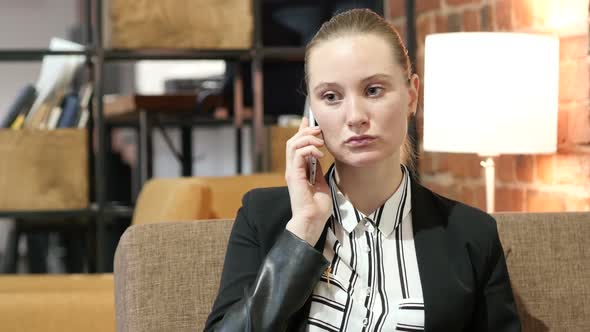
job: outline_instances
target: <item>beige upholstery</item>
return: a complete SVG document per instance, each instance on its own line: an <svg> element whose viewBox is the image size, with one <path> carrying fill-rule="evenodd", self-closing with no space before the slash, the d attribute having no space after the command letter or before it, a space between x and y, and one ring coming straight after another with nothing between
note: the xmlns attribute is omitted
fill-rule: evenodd
<svg viewBox="0 0 590 332"><path fill-rule="evenodd" d="M113 277L109 275L34 275L18 276L6 275L0 276L0 331L15 331L76 332L80 331L91 332L104 332L115 331Z"/></svg>
<svg viewBox="0 0 590 332"><path fill-rule="evenodd" d="M209 221L151 224L133 226L126 231L120 240L115 257L115 297L117 312L117 331L201 331L210 309L213 297L217 290L227 243L233 220L214 220Z"/></svg>
<svg viewBox="0 0 590 332"><path fill-rule="evenodd" d="M233 220L216 220L203 222L155 224L133 226L126 231L118 247L115 260L116 312L118 331L193 331L202 329L218 287L226 244ZM586 331L590 325L590 251L586 238L590 238L590 213L557 213L553 214L496 214L501 238L508 257L508 264L524 326L524 331Z"/></svg>
<svg viewBox="0 0 590 332"><path fill-rule="evenodd" d="M500 214L496 215L499 229L520 314L523 323L524 331L590 331L590 246L587 241L590 237L590 213L558 213Z"/></svg>

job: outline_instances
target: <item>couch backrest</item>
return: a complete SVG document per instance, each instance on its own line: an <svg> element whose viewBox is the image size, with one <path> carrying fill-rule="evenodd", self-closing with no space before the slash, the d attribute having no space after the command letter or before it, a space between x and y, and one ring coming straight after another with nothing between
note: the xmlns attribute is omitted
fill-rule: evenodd
<svg viewBox="0 0 590 332"><path fill-rule="evenodd" d="M131 226L122 237L116 252L115 263L116 310L118 331L189 331L202 330L218 288L227 243L233 220L213 220L184 223L169 223ZM523 324L523 331L584 331L590 324L590 245L586 242L590 235L590 213L515 214L495 214L501 239L506 253L508 266Z"/></svg>
<svg viewBox="0 0 590 332"><path fill-rule="evenodd" d="M204 184L194 178L186 177L180 178L153 178L146 182L143 186L137 201L135 208L132 222L134 225L166 221L188 221L208 218L211 213L211 190Z"/></svg>
<svg viewBox="0 0 590 332"><path fill-rule="evenodd" d="M278 173L255 173L255 174L227 176L193 177L197 180L209 188L211 197L210 212L208 219L234 219L238 210L242 204L242 197L249 191L256 188L286 186L286 182L284 178L284 174Z"/></svg>
<svg viewBox="0 0 590 332"><path fill-rule="evenodd" d="M121 238L115 256L115 296L117 331L140 331L144 332L157 331L201 331L211 308L213 300L217 292L227 244L233 220L214 220L209 221L162 223L136 225L128 228Z"/></svg>
<svg viewBox="0 0 590 332"><path fill-rule="evenodd" d="M232 176L192 177L168 178L156 178L148 180L143 186L134 210L133 224L141 224L168 221L186 221L208 219L233 219L241 205L242 196L254 188L284 186L286 183L283 174L275 173L257 173L253 174Z"/></svg>
<svg viewBox="0 0 590 332"><path fill-rule="evenodd" d="M578 213L516 213L496 214L499 232L507 260L508 267L524 331L590 331L590 241L590 212Z"/></svg>

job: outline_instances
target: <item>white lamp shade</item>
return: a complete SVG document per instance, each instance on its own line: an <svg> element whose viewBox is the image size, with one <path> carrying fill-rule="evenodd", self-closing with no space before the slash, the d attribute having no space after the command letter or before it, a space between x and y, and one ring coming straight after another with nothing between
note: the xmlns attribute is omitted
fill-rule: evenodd
<svg viewBox="0 0 590 332"><path fill-rule="evenodd" d="M559 42L556 37L518 33L449 33L426 36L424 79L424 150L429 151L464 153L477 153L481 155L548 153L556 152L557 132L559 54Z"/></svg>

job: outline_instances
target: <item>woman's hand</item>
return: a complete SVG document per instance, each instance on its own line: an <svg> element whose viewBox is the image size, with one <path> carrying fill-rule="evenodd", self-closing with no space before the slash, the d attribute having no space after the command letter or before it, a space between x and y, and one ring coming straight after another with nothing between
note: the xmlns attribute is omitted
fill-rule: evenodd
<svg viewBox="0 0 590 332"><path fill-rule="evenodd" d="M309 127L307 118L303 118L297 133L286 142L286 166L285 177L289 191L292 213L292 219L288 222L286 229L313 246L316 244L332 211L332 201L329 186L324 177L323 171L318 161L317 166L315 184L311 185L308 180L309 174L309 168L308 157L322 158L324 154L318 149L324 145L319 127Z"/></svg>

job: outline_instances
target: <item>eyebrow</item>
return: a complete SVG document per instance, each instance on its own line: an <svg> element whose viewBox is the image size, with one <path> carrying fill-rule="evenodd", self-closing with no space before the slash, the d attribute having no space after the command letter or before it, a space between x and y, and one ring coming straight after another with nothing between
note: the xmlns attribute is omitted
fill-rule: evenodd
<svg viewBox="0 0 590 332"><path fill-rule="evenodd" d="M361 80L361 84L375 79L388 80L392 79L392 76L387 74L379 73L378 73L365 78ZM312 90L315 92L326 87L337 86L340 84L333 82L321 82Z"/></svg>

